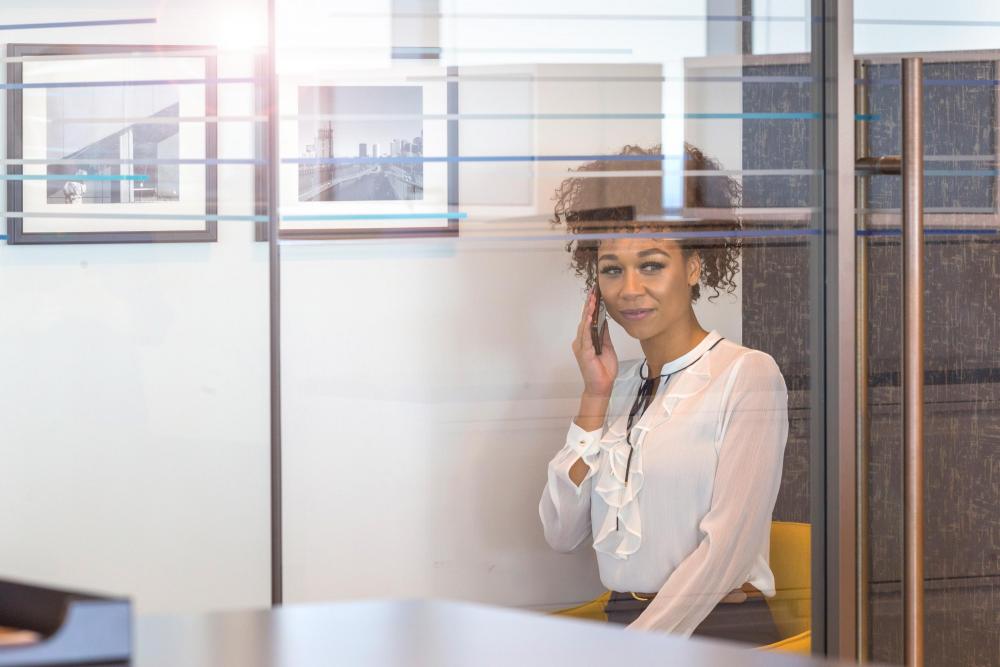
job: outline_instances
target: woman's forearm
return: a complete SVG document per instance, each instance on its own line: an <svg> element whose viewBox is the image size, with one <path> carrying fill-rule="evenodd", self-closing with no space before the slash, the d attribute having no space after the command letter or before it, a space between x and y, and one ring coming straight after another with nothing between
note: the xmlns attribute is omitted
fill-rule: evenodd
<svg viewBox="0 0 1000 667"><path fill-rule="evenodd" d="M574 420L577 426L588 432L600 429L604 423L610 399L610 396L592 396L584 393L581 398L579 410ZM570 480L578 486L582 483L590 469L581 457L574 462L569 472Z"/></svg>
<svg viewBox="0 0 1000 667"><path fill-rule="evenodd" d="M603 426L610 400L610 396L592 396L585 393L581 396L580 405L574 421L579 427L588 432L595 431Z"/></svg>

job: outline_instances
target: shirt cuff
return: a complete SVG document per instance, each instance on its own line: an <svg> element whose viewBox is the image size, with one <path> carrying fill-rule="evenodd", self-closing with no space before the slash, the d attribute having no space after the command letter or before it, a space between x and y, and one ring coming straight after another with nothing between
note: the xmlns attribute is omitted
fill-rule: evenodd
<svg viewBox="0 0 1000 667"><path fill-rule="evenodd" d="M572 420L567 435L566 446L577 453L577 455L586 459L598 453L600 440L603 430L599 429L592 431L585 431Z"/></svg>

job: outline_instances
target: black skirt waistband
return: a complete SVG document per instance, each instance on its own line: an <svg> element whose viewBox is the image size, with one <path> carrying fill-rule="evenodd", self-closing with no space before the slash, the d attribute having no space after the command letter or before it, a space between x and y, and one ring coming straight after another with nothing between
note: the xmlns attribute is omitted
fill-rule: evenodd
<svg viewBox="0 0 1000 667"><path fill-rule="evenodd" d="M781 639L769 610L765 599L761 597L752 597L741 603L719 603L694 631L691 636L734 641L760 646L776 642ZM632 593L626 592L612 591L605 610L609 622L627 625L637 619L653 600L637 600Z"/></svg>

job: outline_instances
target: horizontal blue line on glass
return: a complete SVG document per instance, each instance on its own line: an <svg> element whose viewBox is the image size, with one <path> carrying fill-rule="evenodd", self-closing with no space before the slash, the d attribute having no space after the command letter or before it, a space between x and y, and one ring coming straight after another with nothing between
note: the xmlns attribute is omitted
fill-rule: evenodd
<svg viewBox="0 0 1000 667"><path fill-rule="evenodd" d="M628 162L633 161L661 162L667 160L680 160L682 156L667 156L661 155L590 155L492 156L455 156L391 157L369 158L354 157L332 158L285 158L280 161L285 164L381 164L404 163L467 162L559 161L589 161L600 160ZM199 159L191 158L162 158L160 159L125 159L110 161L106 164L148 165L178 164L183 165L266 165L267 161L262 159L242 158ZM10 159L0 161L11 165L30 164L92 164L84 159L79 162L67 162L57 159L49 161L30 161ZM93 164L105 164L102 160L95 160Z"/></svg>
<svg viewBox="0 0 1000 667"><path fill-rule="evenodd" d="M421 55L432 56L438 56L444 53L534 53L557 54L575 54L579 53L596 54L632 54L632 49L628 48L567 48L563 47L521 48L493 47L480 48L470 47L392 47L393 56L407 58ZM361 45L353 47L334 48L338 51L355 51L382 50L384 47L374 45L370 46Z"/></svg>
<svg viewBox="0 0 1000 667"><path fill-rule="evenodd" d="M283 221L326 221L349 220L379 220L424 219L466 219L469 214L462 212L453 213L425 213L403 214L343 214L321 215L293 215L281 216Z"/></svg>
<svg viewBox="0 0 1000 667"><path fill-rule="evenodd" d="M64 219L105 219L128 220L168 220L187 221L192 220L203 221L234 221L267 222L269 218L265 215L228 215L184 214L126 214L104 213L30 213L9 211L5 215L10 218L39 219L55 218Z"/></svg>
<svg viewBox="0 0 1000 667"><path fill-rule="evenodd" d="M59 22L35 23L9 24L0 24L0 30L46 29L57 28L70 28L103 26L124 25L151 24L157 23L157 18L143 18L139 19L118 19L83 21Z"/></svg>
<svg viewBox="0 0 1000 667"><path fill-rule="evenodd" d="M924 228L924 235L995 235L1000 233L1000 230L994 229L943 228ZM901 236L902 229L874 229L872 230L857 230L857 236Z"/></svg>
<svg viewBox="0 0 1000 667"><path fill-rule="evenodd" d="M538 162L563 161L658 162L670 160L679 160L680 156L666 156L661 155L563 155L465 156L375 157L285 158L280 161L285 164L312 165L331 164L405 164L455 162ZM681 173L679 169L674 171Z"/></svg>
<svg viewBox="0 0 1000 667"><path fill-rule="evenodd" d="M693 75L673 76L550 76L523 74L513 79L508 75L457 74L455 75L423 76L408 77L409 81L441 82L445 81L458 82L474 81L479 82L503 82L508 83L514 80L520 82L542 81L547 82L585 83L601 82L622 83L634 82L641 83L655 83L659 82L676 83L712 82L753 83L816 83L817 78L808 76L750 75L715 76L697 76Z"/></svg>
<svg viewBox="0 0 1000 667"><path fill-rule="evenodd" d="M0 235L0 240L2 240L6 241L8 237L6 236L8 235Z"/></svg>
<svg viewBox="0 0 1000 667"><path fill-rule="evenodd" d="M506 20L586 20L613 21L619 20L697 22L708 21L735 22L764 22L801 23L809 21L817 21L821 19L804 16L718 15L697 14L693 15L639 14L592 14L512 13L508 14L490 13L402 12L334 12L327 15L336 18L420 18L443 19Z"/></svg>
<svg viewBox="0 0 1000 667"><path fill-rule="evenodd" d="M992 207L962 207L955 206L951 207L924 207L924 214L992 214L997 211ZM855 212L860 215L872 216L877 215L893 215L897 216L901 214L901 208L856 208Z"/></svg>
<svg viewBox="0 0 1000 667"><path fill-rule="evenodd" d="M131 159L109 160L97 159L90 161L83 159L73 159L69 161L58 159L54 159L50 161L40 160L26 160L14 159L0 160L0 163L16 165L23 164L80 165L95 164L100 165L105 164L116 165L120 164L133 165L155 165L170 164L193 165L264 165L268 162L262 159L244 158L218 158L208 159L186 158L160 158L158 159Z"/></svg>
<svg viewBox="0 0 1000 667"><path fill-rule="evenodd" d="M96 81L74 82L31 83L11 84L0 84L0 90L44 89L57 88L119 87L166 85L217 84L239 84L256 83L255 78L245 78L192 79L131 80L127 81Z"/></svg>
<svg viewBox="0 0 1000 667"><path fill-rule="evenodd" d="M523 162L546 161L587 161L602 160L627 162L642 161L662 161L667 158L662 155L555 155L541 156L528 155L524 156L438 156L363 158L359 157L307 158L286 158L281 161L286 164L375 164L402 163L481 162Z"/></svg>
<svg viewBox="0 0 1000 667"><path fill-rule="evenodd" d="M683 118L688 119L748 119L752 120L765 119L781 119L785 120L806 119L818 119L822 117L821 113L803 112L774 113L766 112L744 112L742 113L689 113L683 114ZM676 117L682 117L679 113Z"/></svg>
<svg viewBox="0 0 1000 667"><path fill-rule="evenodd" d="M240 159L228 160L204 160L186 159L182 160L165 158L166 159L106 160L65 162L61 160L46 161L42 160L0 160L0 164L5 162L11 166L45 164L59 164L67 166L80 165L122 165L191 164L195 165L208 164L251 164L262 165L267 163L263 160ZM796 177L820 174L823 170L803 169L749 169L691 170L669 167L660 167L655 170L658 174L671 175L683 175L704 177L755 176L783 176ZM363 160L390 163L418 158L388 158L329 158L338 161ZM643 159L662 162L680 162L688 159L681 156L651 156ZM40 176L36 177L54 180L79 180L71 175L51 176ZM308 163L326 164L328 159L320 158L301 158ZM474 156L476 162L487 162L493 160ZM600 175L608 172L589 172L590 176ZM629 174L643 175L642 171L630 171ZM298 164L299 160L290 158L288 162ZM432 157L424 161L436 161Z"/></svg>
<svg viewBox="0 0 1000 667"><path fill-rule="evenodd" d="M500 113L478 114L387 114L383 113L357 114L305 114L287 117L282 120L313 120L352 121L431 120L479 121L484 120L632 120L699 119L748 119L755 120L764 119L785 120L816 119L821 118L822 114L811 112L734 112L732 113L696 113L674 114L652 113L570 113L506 114ZM864 115L864 119L878 119L879 115Z"/></svg>
<svg viewBox="0 0 1000 667"><path fill-rule="evenodd" d="M947 20L911 19L856 19L854 21L854 25L887 25L926 26L957 27L1000 27L1000 21Z"/></svg>
<svg viewBox="0 0 1000 667"><path fill-rule="evenodd" d="M778 76L747 75L743 76L696 76L674 77L664 77L663 81L670 82L688 83L695 82L728 82L751 83L804 83L808 84L816 81L816 77L804 76Z"/></svg>
<svg viewBox="0 0 1000 667"><path fill-rule="evenodd" d="M145 181L149 179L149 175L76 175L72 174L52 175L48 175L0 174L0 180L47 180L70 181Z"/></svg>
<svg viewBox="0 0 1000 667"><path fill-rule="evenodd" d="M985 170L925 170L925 176L981 176L996 176L1000 174L1000 170L994 169L989 169Z"/></svg>
<svg viewBox="0 0 1000 667"><path fill-rule="evenodd" d="M925 87L946 86L987 86L991 87L1000 85L1000 80L996 79L929 79L925 78L923 82ZM900 78L880 78L876 79L855 79L856 85L877 86L882 86L887 85L900 86Z"/></svg>
<svg viewBox="0 0 1000 667"><path fill-rule="evenodd" d="M821 231L817 229L778 229L774 230L711 231L690 231L629 233L562 234L518 237L502 237L502 240L568 240L572 239L587 240L593 240L617 238L653 238L676 239L709 238L766 238L816 236L820 235Z"/></svg>

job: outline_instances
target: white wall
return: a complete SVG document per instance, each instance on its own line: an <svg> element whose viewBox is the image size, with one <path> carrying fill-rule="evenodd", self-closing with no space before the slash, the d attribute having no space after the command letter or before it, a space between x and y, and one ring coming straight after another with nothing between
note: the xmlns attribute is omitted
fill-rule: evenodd
<svg viewBox="0 0 1000 667"><path fill-rule="evenodd" d="M134 596L139 612L184 611L268 605L269 599L267 248L253 242L251 222L222 222L217 244L0 246L0 289L2 296L0 403L4 406L0 436L0 576ZM213 0L213 4L182 2L89 2L2 3L0 24L157 16L161 22L153 26L4 32L7 42L211 43L228 3ZM254 213L251 167L220 166L220 214L245 215ZM252 157L250 124L237 123L220 128L220 157ZM223 86L220 97L221 114L251 114L249 86ZM247 55L233 54L221 62L220 76L247 76ZM254 3L239 1L240 10L253 15ZM192 11L200 6L202 21L191 21Z"/></svg>

